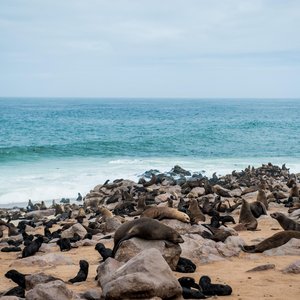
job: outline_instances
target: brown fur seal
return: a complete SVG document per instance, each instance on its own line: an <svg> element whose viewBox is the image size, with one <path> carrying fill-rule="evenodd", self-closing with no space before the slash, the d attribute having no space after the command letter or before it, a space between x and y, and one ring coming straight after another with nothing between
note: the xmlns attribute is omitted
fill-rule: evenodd
<svg viewBox="0 0 300 300"><path fill-rule="evenodd" d="M154 184L155 184L157 179L155 175L153 173L151 180L147 182L144 182L143 185L144 187L148 187Z"/></svg>
<svg viewBox="0 0 300 300"><path fill-rule="evenodd" d="M109 218L112 218L114 216L112 212L106 208L104 207L98 207L98 210L101 214L104 221Z"/></svg>
<svg viewBox="0 0 300 300"><path fill-rule="evenodd" d="M142 218L129 221L121 225L116 231L114 237L114 241L113 256L114 256L120 244L124 241L129 239L133 237L137 237L148 240L165 240L174 243L183 243L184 241L178 232L174 229L168 226L163 224L156 220L150 218L142 217Z"/></svg>
<svg viewBox="0 0 300 300"><path fill-rule="evenodd" d="M259 187L256 201L262 202L267 210L268 210L268 203L265 191L263 189L261 184Z"/></svg>
<svg viewBox="0 0 300 300"><path fill-rule="evenodd" d="M174 208L166 207L151 207L147 209L141 214L141 217L146 217L154 219L162 220L163 219L176 219L183 222L188 223L190 222L190 219L188 215L182 212L181 212Z"/></svg>
<svg viewBox="0 0 300 300"><path fill-rule="evenodd" d="M300 231L300 224L293 220L289 218L285 215L284 214L279 212L274 212L276 213L271 213L270 216L278 221L281 226L284 230L291 230Z"/></svg>
<svg viewBox="0 0 300 300"><path fill-rule="evenodd" d="M242 223L247 229L248 230L256 230L258 223L256 219L253 215L251 211L250 204L244 199L242 199L242 205L240 210L239 223Z"/></svg>
<svg viewBox="0 0 300 300"><path fill-rule="evenodd" d="M267 212L264 204L262 203L264 202L255 201L251 203L250 204L250 208L252 213L255 218L259 218L262 215L267 215Z"/></svg>
<svg viewBox="0 0 300 300"><path fill-rule="evenodd" d="M293 183L289 193L290 198L291 197L299 197L299 189L296 182L294 183Z"/></svg>
<svg viewBox="0 0 300 300"><path fill-rule="evenodd" d="M202 212L199 207L198 202L196 199L192 199L194 200L191 200L188 208L189 214L191 221L192 224L198 224L202 221L204 222L206 218L205 219L205 215Z"/></svg>
<svg viewBox="0 0 300 300"><path fill-rule="evenodd" d="M242 249L243 251L253 253L260 253L270 249L276 248L283 245L293 238L300 239L300 232L298 231L294 231L288 230L290 231L285 231L279 232L264 240L256 245L247 246L243 246Z"/></svg>

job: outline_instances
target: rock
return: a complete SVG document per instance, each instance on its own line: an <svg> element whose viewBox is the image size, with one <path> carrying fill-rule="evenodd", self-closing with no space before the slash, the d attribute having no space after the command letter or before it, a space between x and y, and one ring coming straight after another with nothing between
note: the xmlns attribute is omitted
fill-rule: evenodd
<svg viewBox="0 0 300 300"><path fill-rule="evenodd" d="M104 285L110 281L112 274L114 274L118 268L119 269L122 265L123 267L124 263L118 261L113 258L108 258L98 266L97 271L97 278L99 286L103 287Z"/></svg>
<svg viewBox="0 0 300 300"><path fill-rule="evenodd" d="M263 253L266 255L273 256L292 255L300 256L300 239L298 239L292 238L290 241L283 245L279 247L264 251Z"/></svg>
<svg viewBox="0 0 300 300"><path fill-rule="evenodd" d="M0 296L0 300L18 300L21 298L14 296Z"/></svg>
<svg viewBox="0 0 300 300"><path fill-rule="evenodd" d="M190 198L197 198L202 196L205 195L205 189L202 187L195 187L188 193L187 197Z"/></svg>
<svg viewBox="0 0 300 300"><path fill-rule="evenodd" d="M300 260L298 260L289 265L281 271L284 273L287 273L300 274Z"/></svg>
<svg viewBox="0 0 300 300"><path fill-rule="evenodd" d="M112 217L114 218L110 218L106 219L105 226L105 230L104 228L105 233L115 232L119 227L119 226L123 224L122 223L117 217Z"/></svg>
<svg viewBox="0 0 300 300"><path fill-rule="evenodd" d="M275 269L275 265L273 264L264 264L266 265L262 265L258 266L246 271L247 272L252 272L263 271L273 269Z"/></svg>
<svg viewBox="0 0 300 300"><path fill-rule="evenodd" d="M56 278L50 275L40 272L41 273L35 273L30 275L26 275L25 277L26 285L26 289L28 290L32 289L38 284L43 283L47 283L51 281L61 280L58 278Z"/></svg>
<svg viewBox="0 0 300 300"><path fill-rule="evenodd" d="M100 288L93 288L95 289L90 289L87 291L83 293L82 294L82 298L86 299L87 300L100 300L101 298L102 293L102 289Z"/></svg>
<svg viewBox="0 0 300 300"><path fill-rule="evenodd" d="M180 234L184 234L190 231L191 225L189 223L185 223L175 219L164 219L160 222L174 229Z"/></svg>
<svg viewBox="0 0 300 300"><path fill-rule="evenodd" d="M96 240L84 239L85 240L81 240L74 243L75 248L76 247L87 246L94 246L98 243L97 242Z"/></svg>
<svg viewBox="0 0 300 300"><path fill-rule="evenodd" d="M60 254L50 253L45 255L39 256L37 255L21 259L21 260L14 261L10 266L11 267L16 267L14 268L29 266L37 266L41 267L48 266L69 265L72 265L73 263L71 258L62 255Z"/></svg>
<svg viewBox="0 0 300 300"><path fill-rule="evenodd" d="M171 169L170 173L174 173L178 175L189 176L191 176L191 172L184 169L178 165L176 165Z"/></svg>
<svg viewBox="0 0 300 300"><path fill-rule="evenodd" d="M150 248L141 252L117 270L111 277L109 281L103 286L103 297L106 299L135 299L137 295L141 298L146 299L153 297L159 297L163 299L180 296L182 292L181 286L164 259L157 249Z"/></svg>
<svg viewBox="0 0 300 300"><path fill-rule="evenodd" d="M168 199L172 196L170 193L164 193L162 194L161 194L155 197L155 201L159 203L161 202L165 202L169 200Z"/></svg>
<svg viewBox="0 0 300 300"><path fill-rule="evenodd" d="M72 238L76 232L81 238L82 239L87 234L87 230L79 223L77 223L75 224L69 228L65 230L61 233L61 238Z"/></svg>
<svg viewBox="0 0 300 300"><path fill-rule="evenodd" d="M40 248L39 251L45 253L53 252L58 251L59 251L59 247L56 243L52 243L52 241L51 239L51 243L45 244L47 243L43 243Z"/></svg>
<svg viewBox="0 0 300 300"><path fill-rule="evenodd" d="M116 260L124 262L128 261L139 253L146 249L153 248L157 249L161 254L164 258L172 270L175 271L181 253L181 249L180 245L170 243L166 244L166 242L161 240L146 240L138 238L132 238L123 242L122 242L115 256Z"/></svg>
<svg viewBox="0 0 300 300"><path fill-rule="evenodd" d="M42 283L37 285L31 290L27 292L26 297L27 300L39 300L43 299L44 300L71 300L75 299L75 295L72 291L67 288L66 284L61 281L57 280L58 281L53 281L46 283Z"/></svg>

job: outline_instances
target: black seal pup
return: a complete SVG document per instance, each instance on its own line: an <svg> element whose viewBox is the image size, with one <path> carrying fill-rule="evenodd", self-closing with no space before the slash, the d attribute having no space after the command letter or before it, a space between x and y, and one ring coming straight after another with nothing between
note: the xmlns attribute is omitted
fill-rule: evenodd
<svg viewBox="0 0 300 300"><path fill-rule="evenodd" d="M194 273L196 269L196 265L189 259L181 257L180 257L177 264L176 269L177 272L186 273Z"/></svg>
<svg viewBox="0 0 300 300"><path fill-rule="evenodd" d="M111 249L105 247L103 243L97 243L95 247L95 250L97 250L101 256L104 262L107 258L108 258L113 256L112 251Z"/></svg>
<svg viewBox="0 0 300 300"><path fill-rule="evenodd" d="M66 238L62 238L60 239L56 242L59 247L60 247L60 251L68 251L72 248L71 247L70 239Z"/></svg>
<svg viewBox="0 0 300 300"><path fill-rule="evenodd" d="M24 289L26 288L25 275L21 273L14 269L13 269L6 272L5 277L12 280L14 282L19 286L23 288Z"/></svg>
<svg viewBox="0 0 300 300"><path fill-rule="evenodd" d="M73 284L73 283L85 281L87 279L89 267L89 263L85 260L80 260L79 265L80 265L80 269L75 277L69 280L69 282Z"/></svg>
<svg viewBox="0 0 300 300"><path fill-rule="evenodd" d="M34 255L40 248L43 242L43 238L44 237L40 236L38 238L34 240L28 245L23 249L22 254L22 258L28 257Z"/></svg>
<svg viewBox="0 0 300 300"><path fill-rule="evenodd" d="M178 280L182 288L182 295L184 299L204 299L207 297L201 292L200 287L197 283L196 284L194 278L190 277L182 277L178 279Z"/></svg>
<svg viewBox="0 0 300 300"><path fill-rule="evenodd" d="M184 241L180 234L174 229L157 221L157 220L145 217L129 221L121 225L116 231L114 236L114 240L113 257L114 257L117 250L122 242L129 239L133 237L137 237L148 240L164 240L168 242L177 243L183 243Z"/></svg>
<svg viewBox="0 0 300 300"><path fill-rule="evenodd" d="M199 281L199 284L202 289L203 294L209 296L215 296L213 295L222 296L231 295L232 291L232 289L229 285L217 284L212 284L211 281L210 277L206 276L202 276Z"/></svg>

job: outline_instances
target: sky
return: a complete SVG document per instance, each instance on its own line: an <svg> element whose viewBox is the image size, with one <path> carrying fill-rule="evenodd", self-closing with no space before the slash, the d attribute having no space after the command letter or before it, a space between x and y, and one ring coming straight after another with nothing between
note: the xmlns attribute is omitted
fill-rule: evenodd
<svg viewBox="0 0 300 300"><path fill-rule="evenodd" d="M233 98L300 98L300 1L294 0L112 0L0 0L0 97L124 97Z"/></svg>

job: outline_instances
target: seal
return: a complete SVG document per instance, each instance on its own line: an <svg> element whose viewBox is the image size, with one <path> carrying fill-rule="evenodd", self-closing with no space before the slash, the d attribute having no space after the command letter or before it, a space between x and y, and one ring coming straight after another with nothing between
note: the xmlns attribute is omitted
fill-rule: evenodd
<svg viewBox="0 0 300 300"><path fill-rule="evenodd" d="M88 275L89 263L85 260L80 260L79 264L80 266L80 270L79 270L77 275L73 278L68 281L73 284L73 283L85 281L86 280Z"/></svg>
<svg viewBox="0 0 300 300"><path fill-rule="evenodd" d="M39 237L31 242L23 249L22 254L22 258L28 257L33 255L38 251L41 246L43 242L43 238L44 237L40 236Z"/></svg>
<svg viewBox="0 0 300 300"><path fill-rule="evenodd" d="M177 210L178 209L167 207L148 207L141 215L141 217L146 217L154 219L162 220L163 219L176 219L183 222L188 223L190 222L190 217L186 214Z"/></svg>
<svg viewBox="0 0 300 300"><path fill-rule="evenodd" d="M112 255L114 256L117 250L122 242L129 239L133 237L137 237L148 240L163 240L174 243L183 243L184 241L179 233L174 229L168 226L163 224L158 221L151 218L145 217L141 217L140 219L136 219L125 223L120 226L116 231L114 237L114 246Z"/></svg>
<svg viewBox="0 0 300 300"><path fill-rule="evenodd" d="M300 224L293 220L289 218L285 215L284 214L279 212L274 212L276 213L271 213L270 216L278 221L281 226L284 230L291 230L300 231Z"/></svg>
<svg viewBox="0 0 300 300"><path fill-rule="evenodd" d="M248 230L256 230L258 223L256 219L253 215L251 211L250 204L244 199L242 199L242 205L240 210L239 223L242 223L247 229Z"/></svg>
<svg viewBox="0 0 300 300"><path fill-rule="evenodd" d="M104 244L99 242L99 243L96 244L95 249L96 250L98 251L101 256L104 262L107 258L112 257L112 250L108 248L105 247Z"/></svg>
<svg viewBox="0 0 300 300"><path fill-rule="evenodd" d="M205 219L205 215L202 212L199 207L198 202L196 199L192 199L190 202L188 209L190 218L192 224L200 224L200 222L204 222L206 218Z"/></svg>
<svg viewBox="0 0 300 300"><path fill-rule="evenodd" d="M113 217L114 216L112 212L105 207L103 205L102 207L98 207L98 210L101 214L104 222L105 221L108 219Z"/></svg>
<svg viewBox="0 0 300 300"><path fill-rule="evenodd" d="M300 231L288 230L287 231L283 231L279 232L264 240L256 245L251 245L247 246L247 245L243 246L242 249L244 252L255 253L261 253L267 250L273 249L283 245L293 238L300 239Z"/></svg>
<svg viewBox="0 0 300 300"><path fill-rule="evenodd" d="M267 210L268 210L268 203L265 191L264 190L262 185L263 184L259 185L257 197L256 201L262 202Z"/></svg>
<svg viewBox="0 0 300 300"><path fill-rule="evenodd" d="M199 284L202 289L203 294L209 296L215 296L213 295L222 296L231 295L232 291L232 289L229 285L217 284L212 284L211 281L210 277L206 276L202 276L199 281Z"/></svg>
<svg viewBox="0 0 300 300"><path fill-rule="evenodd" d="M289 197L299 197L299 189L296 182L294 182L291 187L289 194Z"/></svg>
<svg viewBox="0 0 300 300"><path fill-rule="evenodd" d="M19 286L25 289L26 287L25 275L21 273L14 269L13 269L6 272L5 277L12 280L14 282Z"/></svg>
<svg viewBox="0 0 300 300"><path fill-rule="evenodd" d="M259 218L262 215L267 215L266 207L265 206L263 202L257 201L253 201L255 202L250 203L250 208L252 213L255 218Z"/></svg>

